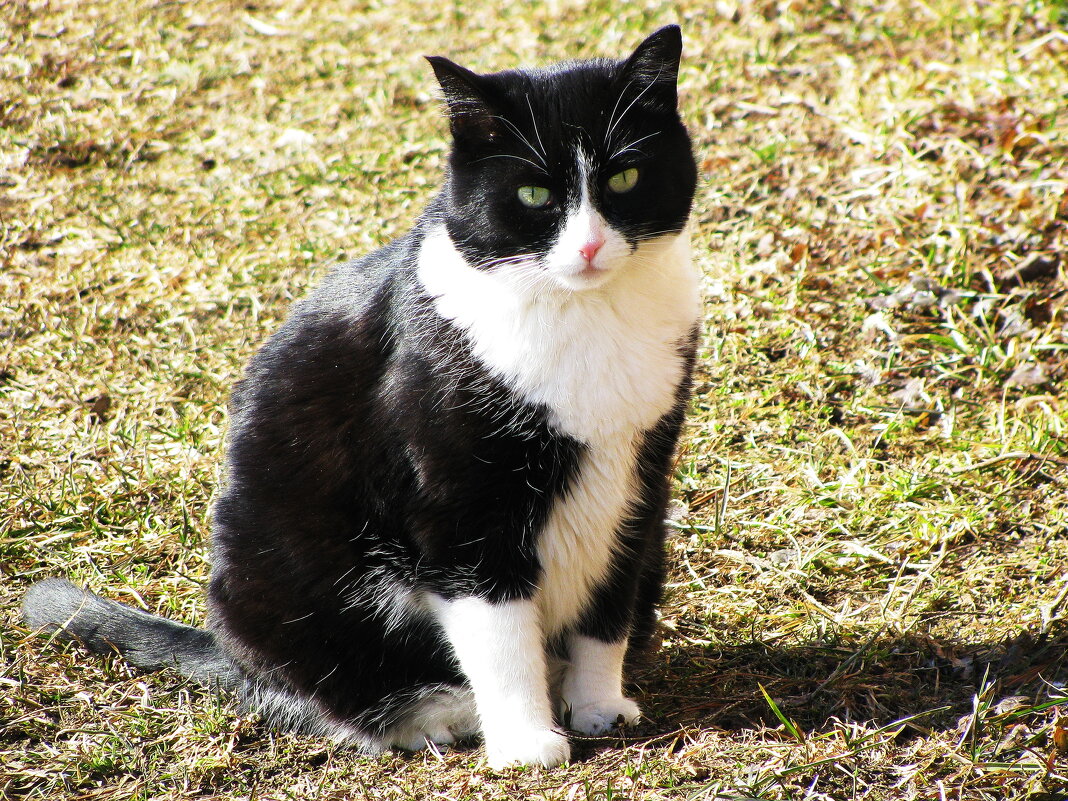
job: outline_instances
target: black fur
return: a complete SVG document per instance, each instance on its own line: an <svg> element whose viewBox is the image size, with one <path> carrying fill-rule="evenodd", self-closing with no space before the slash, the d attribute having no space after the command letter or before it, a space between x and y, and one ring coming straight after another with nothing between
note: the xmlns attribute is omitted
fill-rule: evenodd
<svg viewBox="0 0 1068 801"><path fill-rule="evenodd" d="M442 58L430 59L449 106L454 145L444 188L409 234L360 260L338 266L252 359L231 400L225 488L214 510L213 566L208 598L211 633L171 623L99 598L59 580L40 583L25 598L26 623L76 638L95 651L114 649L145 670L172 665L189 676L234 690L285 726L326 733L348 732L365 745L376 743L420 697L466 682L438 625L413 598L427 591L448 599L472 594L493 602L532 597L540 581L536 542L547 516L581 471L587 446L553 428L548 410L524 401L476 360L463 334L436 312L413 267L429 227L444 221L453 240L472 263L544 250L551 244L576 189L572 152L577 144L592 155L598 185L627 167L640 167L641 181L631 193L597 195L593 204L632 244L685 226L697 175L688 139L676 110L675 86L681 41L676 27L650 36L626 62L594 61L539 71L476 75ZM576 630L606 641L649 637L664 575L663 525L672 456L688 399L693 337L679 344L687 366L672 410L642 438L637 467L640 496L620 530L609 579L594 591ZM518 204L514 187L528 183L548 186L556 198L551 208L532 210Z"/></svg>
<svg viewBox="0 0 1068 801"><path fill-rule="evenodd" d="M641 168L640 186L622 195L604 191L592 198L595 207L632 242L662 233L680 231L688 216L697 175L689 139L676 110L676 82L682 43L678 28L668 27L648 38L625 63L599 60L535 71L511 71L479 76L440 57L430 58L448 103L454 142L449 161L449 174L442 200L450 235L474 264L545 249L555 236L565 210L578 193L573 154L577 145L591 156L601 187L610 176L629 167ZM514 187L525 183L548 187L556 200L546 209L527 209L516 200Z"/></svg>
<svg viewBox="0 0 1068 801"><path fill-rule="evenodd" d="M580 444L551 432L544 411L519 404L509 391L474 362L458 333L434 312L405 263L419 231L387 250L334 272L253 359L232 401L227 487L216 506L209 610L227 642L239 644L242 663L255 672L283 676L291 689L323 699L341 720L390 719L381 708L425 685L464 681L437 629L427 617L415 613L388 632L369 607L369 599L406 590L427 589L447 597L476 594L493 601L529 596L536 584L535 536L555 497L564 490L582 455Z"/></svg>

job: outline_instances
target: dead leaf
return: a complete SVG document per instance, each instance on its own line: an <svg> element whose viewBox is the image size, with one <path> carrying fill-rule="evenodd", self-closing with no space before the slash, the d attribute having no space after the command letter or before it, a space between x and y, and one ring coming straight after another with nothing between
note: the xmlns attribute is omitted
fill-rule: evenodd
<svg viewBox="0 0 1068 801"><path fill-rule="evenodd" d="M89 398L85 401L89 406L90 420L94 422L103 422L107 420L107 414L112 404L112 400L109 394L103 393L99 395Z"/></svg>
<svg viewBox="0 0 1068 801"><path fill-rule="evenodd" d="M1049 379L1045 365L1040 362L1035 363L1027 363L1018 365L1006 381L1006 386L1017 386L1024 387L1037 386L1046 383Z"/></svg>
<svg viewBox="0 0 1068 801"><path fill-rule="evenodd" d="M280 35L284 32L277 27L271 24L255 18L250 15L245 15L246 24L256 32L265 36L275 36Z"/></svg>
<svg viewBox="0 0 1068 801"><path fill-rule="evenodd" d="M1065 727L1066 721L1065 717L1058 716L1054 724L1052 738L1053 743L1056 750L1062 753L1068 753L1068 728Z"/></svg>

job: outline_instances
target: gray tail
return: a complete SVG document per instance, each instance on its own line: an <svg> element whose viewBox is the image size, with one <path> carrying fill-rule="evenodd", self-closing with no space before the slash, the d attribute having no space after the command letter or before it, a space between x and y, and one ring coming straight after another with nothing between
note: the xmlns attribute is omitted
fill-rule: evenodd
<svg viewBox="0 0 1068 801"><path fill-rule="evenodd" d="M23 615L27 626L68 641L77 641L93 653L117 653L136 668L152 671L168 667L197 682L233 692L243 685L242 672L221 649L211 632L170 621L113 601L106 600L63 579L47 579L32 586L23 599Z"/></svg>

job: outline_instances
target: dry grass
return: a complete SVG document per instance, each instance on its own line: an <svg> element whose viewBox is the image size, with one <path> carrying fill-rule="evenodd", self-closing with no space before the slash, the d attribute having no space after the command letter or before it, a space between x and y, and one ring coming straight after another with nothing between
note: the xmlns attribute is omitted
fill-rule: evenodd
<svg viewBox="0 0 1068 801"><path fill-rule="evenodd" d="M674 8L560 0L527 6L377 2L32 2L17 0L0 13L0 560L6 625L0 645L0 794L7 798L162 799L208 798L941 799L1068 799L1068 425L1063 388L1068 366L1068 73L1068 9L1058 2L681 2ZM219 457L226 393L250 353L331 260L364 252L406 228L436 185L446 144L423 53L444 53L481 70L627 50L658 23L682 22L688 48L681 93L704 169L695 222L700 266L707 276L708 325L690 428L679 466L675 567L660 653L631 673L650 720L624 741L581 741L572 767L491 775L474 750L369 759L302 738L274 735L170 675L134 676L124 665L49 646L19 627L16 599L34 578L65 573L108 595L190 622L202 621L201 588L208 570L207 515Z"/></svg>

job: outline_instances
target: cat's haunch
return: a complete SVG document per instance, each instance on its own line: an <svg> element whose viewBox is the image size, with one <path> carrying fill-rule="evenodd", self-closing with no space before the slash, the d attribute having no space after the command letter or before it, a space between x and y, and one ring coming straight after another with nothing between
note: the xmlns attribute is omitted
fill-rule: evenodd
<svg viewBox="0 0 1068 801"><path fill-rule="evenodd" d="M639 707L621 690L624 656L651 636L664 576L664 524L672 460L689 394L700 304L687 227L697 177L690 142L676 108L681 32L671 25L652 34L626 59L568 63L544 69L477 74L441 57L429 59L443 92L453 141L443 186L409 233L361 259L337 266L253 357L231 398L225 484L214 510L208 632L192 629L121 606L54 579L32 588L25 601L27 623L79 639L95 651L116 649L145 670L171 665L188 675L232 692L276 726L327 736L374 752L394 746L410 749L482 735L491 766L564 763L571 753L564 729L597 735L639 718Z"/></svg>

